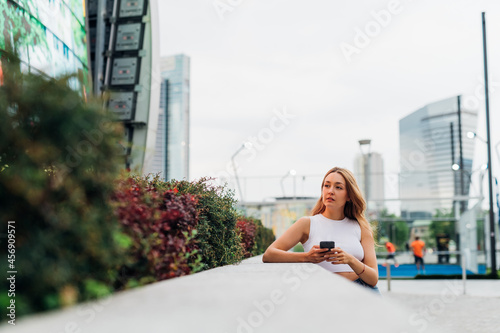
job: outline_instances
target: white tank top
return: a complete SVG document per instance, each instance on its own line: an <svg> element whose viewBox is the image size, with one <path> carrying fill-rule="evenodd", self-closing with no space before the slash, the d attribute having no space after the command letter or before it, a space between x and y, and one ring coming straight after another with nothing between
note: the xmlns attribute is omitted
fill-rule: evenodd
<svg viewBox="0 0 500 333"><path fill-rule="evenodd" d="M364 251L360 242L361 240L361 229L359 223L355 220L350 219L346 217L342 220L332 220L327 218L321 214L318 214L310 217L310 223L309 238L303 245L305 252L308 252L315 245L319 245L320 241L335 241L335 246L339 247L356 258L361 261L364 259ZM324 261L317 264L332 272L354 272L348 264L334 264Z"/></svg>

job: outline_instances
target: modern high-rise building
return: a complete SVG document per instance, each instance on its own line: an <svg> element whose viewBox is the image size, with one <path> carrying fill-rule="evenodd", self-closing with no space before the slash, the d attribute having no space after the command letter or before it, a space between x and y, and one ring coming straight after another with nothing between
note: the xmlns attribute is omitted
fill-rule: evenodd
<svg viewBox="0 0 500 333"><path fill-rule="evenodd" d="M185 179L189 179L189 122L190 72L190 58L185 55L181 54L167 57L162 57L160 62L162 83L161 83L160 106L160 112L158 120L158 128L156 134L156 146L151 173L160 173L160 176L166 180L174 179L178 180Z"/></svg>
<svg viewBox="0 0 500 333"><path fill-rule="evenodd" d="M468 131L476 132L477 120L477 111L467 109L460 104L460 96L439 101L425 106L400 120L399 124L400 132L400 192L402 217L413 219L429 218L439 209L450 211L457 209L464 210L468 202L454 200L454 197L469 194L471 172L474 152L474 142L466 137Z"/></svg>
<svg viewBox="0 0 500 333"><path fill-rule="evenodd" d="M382 155L375 152L371 152L364 154L360 154L355 157L354 166L354 172L359 186L364 196L370 203L369 209L373 209L375 208L379 209L384 207L385 192L384 179L384 167ZM366 187L368 187L368 193L366 188Z"/></svg>

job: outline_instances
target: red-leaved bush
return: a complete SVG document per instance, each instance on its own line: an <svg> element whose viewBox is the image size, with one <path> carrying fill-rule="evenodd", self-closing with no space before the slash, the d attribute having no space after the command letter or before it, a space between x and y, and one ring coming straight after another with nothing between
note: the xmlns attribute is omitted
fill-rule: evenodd
<svg viewBox="0 0 500 333"><path fill-rule="evenodd" d="M257 227L253 220L253 219L240 216L238 219L236 226L240 235L241 241L241 245L243 249L245 258L251 257L253 255L255 244L255 240L257 229Z"/></svg>
<svg viewBox="0 0 500 333"><path fill-rule="evenodd" d="M180 194L176 189L168 190L160 190L153 186L149 180L138 177L129 177L119 183L113 199L116 204L116 213L126 235L130 237L132 241L129 250L131 258L129 264L122 268L120 273L123 285L132 280L144 280L147 276L155 278L150 280L161 280L188 274L192 271L192 256L199 252L194 238L195 228L198 222L198 213L196 209L197 200L195 196L188 194Z"/></svg>

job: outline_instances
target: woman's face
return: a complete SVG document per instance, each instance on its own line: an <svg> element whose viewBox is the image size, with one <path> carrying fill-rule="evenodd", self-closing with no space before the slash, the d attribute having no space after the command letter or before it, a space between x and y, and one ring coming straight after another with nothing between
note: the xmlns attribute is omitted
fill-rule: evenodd
<svg viewBox="0 0 500 333"><path fill-rule="evenodd" d="M346 182L343 176L339 173L333 172L328 175L325 179L322 192L323 202L327 208L343 208L346 203L349 199L346 187Z"/></svg>

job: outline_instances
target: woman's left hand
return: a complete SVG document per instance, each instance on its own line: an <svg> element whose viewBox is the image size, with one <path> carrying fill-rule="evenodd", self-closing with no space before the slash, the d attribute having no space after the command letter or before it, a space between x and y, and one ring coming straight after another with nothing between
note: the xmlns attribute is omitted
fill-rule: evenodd
<svg viewBox="0 0 500 333"><path fill-rule="evenodd" d="M330 251L325 253L326 260L327 262L331 262L333 264L348 264L352 262L352 255L349 254L339 247L334 248Z"/></svg>

